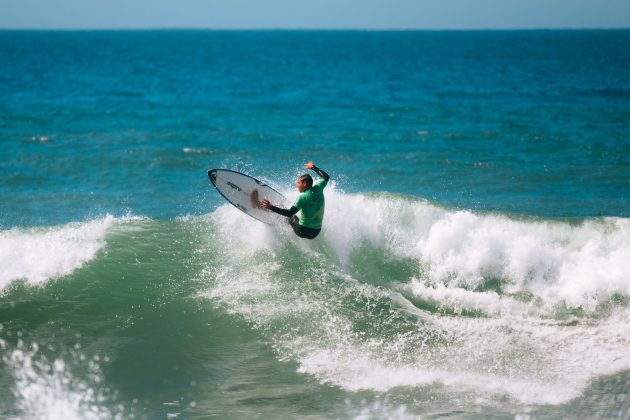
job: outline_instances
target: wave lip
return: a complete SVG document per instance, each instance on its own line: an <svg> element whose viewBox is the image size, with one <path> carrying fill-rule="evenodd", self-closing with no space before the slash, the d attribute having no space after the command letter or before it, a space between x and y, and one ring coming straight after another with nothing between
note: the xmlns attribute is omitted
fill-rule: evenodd
<svg viewBox="0 0 630 420"><path fill-rule="evenodd" d="M75 222L55 227L22 229L16 228L0 232L0 291L4 289L14 281L19 280L24 280L31 285L40 285L52 279L67 275L94 258L98 251L104 247L105 243L104 239L107 231L116 219L109 215L104 218L82 223Z"/></svg>

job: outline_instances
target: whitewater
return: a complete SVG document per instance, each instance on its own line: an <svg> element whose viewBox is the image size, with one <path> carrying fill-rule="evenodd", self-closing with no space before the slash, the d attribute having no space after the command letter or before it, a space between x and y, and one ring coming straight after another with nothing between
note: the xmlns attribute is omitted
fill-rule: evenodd
<svg viewBox="0 0 630 420"><path fill-rule="evenodd" d="M46 291L48 285L72 283L75 275L100 262L112 267L143 263L127 251L111 260L113 248L148 229L159 242L158 236L192 234L197 239L178 243L187 245L191 260L178 263L195 267L190 276L192 299L210 304L242 319L268 342L279 362L296 364L296 372L312 377L322 386L334 386L351 393L369 391L383 394L412 390L491 404L503 396L522 406L566 404L577 398L598 378L630 370L629 346L630 246L630 220L622 218L551 220L447 209L418 198L389 194L348 194L332 186L327 191L327 220L320 239L310 242L294 237L290 229L276 228L255 221L227 203L203 216L188 216L169 223L136 217L107 217L45 228L13 229L1 231L2 292L6 299L23 284ZM39 351L37 342L24 343L13 346L2 340L10 373L16 379L10 389L25 414L49 412L51 405L64 416L74 412L76 418L124 416L124 404L102 405L116 392L98 385L104 377L97 361L86 364L89 376L77 381L65 367L91 358L76 351L50 359ZM390 412L408 413L406 405L390 407ZM168 251L150 255L149 267Z"/></svg>

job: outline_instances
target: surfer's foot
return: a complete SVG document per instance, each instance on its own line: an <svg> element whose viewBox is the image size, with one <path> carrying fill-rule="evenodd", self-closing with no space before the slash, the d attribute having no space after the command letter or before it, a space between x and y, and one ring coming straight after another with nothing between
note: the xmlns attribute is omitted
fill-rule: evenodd
<svg viewBox="0 0 630 420"><path fill-rule="evenodd" d="M260 207L259 199L259 195L258 190L253 190L250 196L250 204L252 208L256 208Z"/></svg>

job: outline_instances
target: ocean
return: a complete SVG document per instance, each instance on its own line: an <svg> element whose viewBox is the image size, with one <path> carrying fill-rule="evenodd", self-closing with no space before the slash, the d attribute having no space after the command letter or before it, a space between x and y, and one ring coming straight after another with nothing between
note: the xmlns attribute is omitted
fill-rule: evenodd
<svg viewBox="0 0 630 420"><path fill-rule="evenodd" d="M0 417L10 419L237 419L596 418L630 419L630 30L484 31L0 31ZM292 200L296 197L295 180L310 159L330 174L323 231L313 242L296 238L287 226L272 227L252 219L226 202L210 183L206 172L214 167L236 170L265 181Z"/></svg>

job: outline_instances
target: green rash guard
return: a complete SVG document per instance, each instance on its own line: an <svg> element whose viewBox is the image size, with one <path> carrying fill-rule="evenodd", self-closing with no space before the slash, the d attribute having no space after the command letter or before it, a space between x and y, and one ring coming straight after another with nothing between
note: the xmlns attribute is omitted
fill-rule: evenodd
<svg viewBox="0 0 630 420"><path fill-rule="evenodd" d="M329 181L326 179L319 179L313 186L299 195L293 205L296 209L300 210L299 221L299 225L313 229L321 229L325 208L325 201L323 191Z"/></svg>

